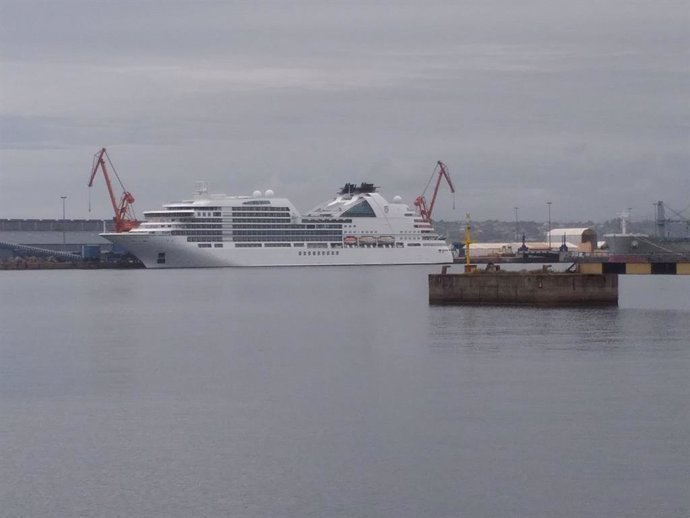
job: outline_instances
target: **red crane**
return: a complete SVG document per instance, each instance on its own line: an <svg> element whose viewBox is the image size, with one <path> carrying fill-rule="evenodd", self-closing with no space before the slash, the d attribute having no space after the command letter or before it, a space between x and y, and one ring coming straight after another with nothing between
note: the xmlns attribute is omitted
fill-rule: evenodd
<svg viewBox="0 0 690 518"><path fill-rule="evenodd" d="M424 190L423 194L417 197L414 204L419 210L422 219L426 222L431 223L433 210L436 200L442 178L445 178L450 188L451 193L455 193L454 187L449 175L446 165L439 160ZM428 206L424 195L435 175L438 175L431 202Z"/></svg>
<svg viewBox="0 0 690 518"><path fill-rule="evenodd" d="M99 168L102 170L105 180L115 215L114 219L116 232L127 232L134 228L138 227L140 223L134 216L132 205L135 200L134 196L125 189L104 147L99 152L94 155L93 165L88 187L92 187L94 180ZM123 191L118 204L112 185L105 159L106 159L115 175Z"/></svg>

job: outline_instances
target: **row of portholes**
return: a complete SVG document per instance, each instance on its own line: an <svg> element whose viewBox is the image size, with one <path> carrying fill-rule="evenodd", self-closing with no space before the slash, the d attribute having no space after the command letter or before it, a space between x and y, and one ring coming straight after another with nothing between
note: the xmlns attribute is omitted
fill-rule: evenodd
<svg viewBox="0 0 690 518"><path fill-rule="evenodd" d="M324 251L299 251L298 254L299 256L306 255L310 255L308 256L315 255L339 255L339 251L334 251L326 250Z"/></svg>

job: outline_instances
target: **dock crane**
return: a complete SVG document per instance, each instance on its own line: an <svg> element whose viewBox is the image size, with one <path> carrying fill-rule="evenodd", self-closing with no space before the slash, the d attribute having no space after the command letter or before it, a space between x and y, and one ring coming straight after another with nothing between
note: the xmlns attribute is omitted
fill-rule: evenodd
<svg viewBox="0 0 690 518"><path fill-rule="evenodd" d="M658 201L654 203L655 209L655 217L656 237L667 238L667 224L680 223L685 225L686 234L690 236L690 218L685 217L683 213L684 211L677 211L665 205L663 201ZM674 214L675 218L669 218L665 215L667 210Z"/></svg>
<svg viewBox="0 0 690 518"><path fill-rule="evenodd" d="M99 169L102 171L115 215L114 219L116 232L127 232L134 228L138 227L140 222L134 216L132 205L135 200L134 196L125 189L104 147L99 152L94 155L93 163L88 188L92 187L96 175ZM118 203L115 195L106 163L106 159L119 183L123 192Z"/></svg>
<svg viewBox="0 0 690 518"><path fill-rule="evenodd" d="M445 178L449 186L451 193L455 194L455 190L446 166L443 162L439 160L422 194L416 198L414 204L419 210L422 219L426 222L431 223L433 210L436 200L442 178ZM432 198L430 203L427 208L427 203L425 198L425 194L435 175L437 175L437 178Z"/></svg>

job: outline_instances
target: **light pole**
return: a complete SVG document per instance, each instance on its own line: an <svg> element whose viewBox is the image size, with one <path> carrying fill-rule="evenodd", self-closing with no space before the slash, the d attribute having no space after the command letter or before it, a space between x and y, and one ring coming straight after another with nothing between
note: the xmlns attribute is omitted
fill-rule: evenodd
<svg viewBox="0 0 690 518"><path fill-rule="evenodd" d="M551 248L551 207L552 203L551 201L547 201L548 209L548 241L549 251Z"/></svg>
<svg viewBox="0 0 690 518"><path fill-rule="evenodd" d="M62 221L63 247L63 251L66 251L66 244L65 223L65 203L67 196L61 196L62 204Z"/></svg>
<svg viewBox="0 0 690 518"><path fill-rule="evenodd" d="M515 213L515 240L516 242L519 241L519 233L518 214L518 206L514 207Z"/></svg>

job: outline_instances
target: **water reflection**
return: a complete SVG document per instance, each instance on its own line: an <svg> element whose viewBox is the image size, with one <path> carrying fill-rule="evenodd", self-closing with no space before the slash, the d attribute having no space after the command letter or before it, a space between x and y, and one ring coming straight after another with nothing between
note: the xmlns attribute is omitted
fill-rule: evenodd
<svg viewBox="0 0 690 518"><path fill-rule="evenodd" d="M600 351L613 352L619 350L627 352L643 350L652 350L658 346L666 350L678 348L683 349L690 333L690 324L685 312L612 308L576 309L560 309L497 307L433 307L429 312L428 326L429 346L436 350L470 349L490 351L523 349L538 351Z"/></svg>

